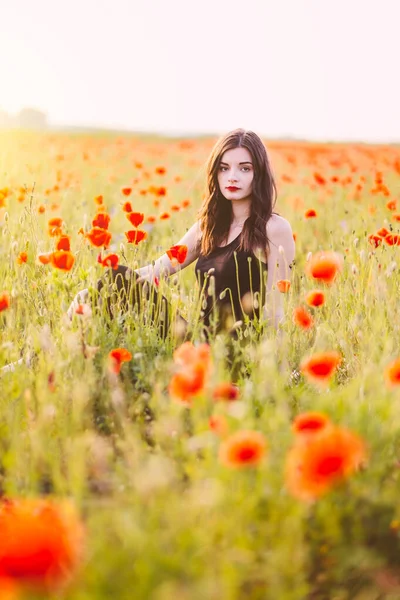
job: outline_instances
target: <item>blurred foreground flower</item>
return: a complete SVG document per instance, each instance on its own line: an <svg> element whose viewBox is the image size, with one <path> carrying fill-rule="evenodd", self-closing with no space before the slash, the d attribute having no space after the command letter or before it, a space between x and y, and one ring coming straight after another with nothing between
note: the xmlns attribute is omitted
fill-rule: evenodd
<svg viewBox="0 0 400 600"><path fill-rule="evenodd" d="M398 358L389 363L390 364L386 367L384 375L386 383L388 387L395 387L400 385L400 358Z"/></svg>
<svg viewBox="0 0 400 600"><path fill-rule="evenodd" d="M291 494L300 499L312 501L329 491L333 486L347 478L357 470L366 461L366 451L364 442L361 438L349 430L331 425L333 426L324 426L312 435L304 436L298 436L293 446L289 451L286 461L286 485Z"/></svg>
<svg viewBox="0 0 400 600"><path fill-rule="evenodd" d="M335 351L328 352L317 353L303 360L300 366L300 370L307 379L318 385L326 386L341 362L341 355Z"/></svg>
<svg viewBox="0 0 400 600"><path fill-rule="evenodd" d="M342 268L342 258L338 253L329 251L325 252L321 251L314 254L306 266L306 273L311 277L330 285L333 283Z"/></svg>
<svg viewBox="0 0 400 600"><path fill-rule="evenodd" d="M219 461L225 466L233 468L240 468L258 465L262 460L266 454L267 450L267 446L265 438L260 432L249 430L241 430L231 435L221 443L219 451Z"/></svg>
<svg viewBox="0 0 400 600"><path fill-rule="evenodd" d="M184 262L186 258L188 249L186 245L175 245L170 248L166 253L170 259L170 260L175 259L177 260L179 264L185 263Z"/></svg>
<svg viewBox="0 0 400 600"><path fill-rule="evenodd" d="M4 292L0 294L0 312L1 312L9 308L10 304L10 300L9 296L7 292Z"/></svg>
<svg viewBox="0 0 400 600"><path fill-rule="evenodd" d="M132 354L127 350L123 348L117 348L110 351L109 356L110 369L112 372L117 374L120 373L121 367L123 362L129 362L132 358Z"/></svg>
<svg viewBox="0 0 400 600"><path fill-rule="evenodd" d="M289 280L283 279L285 280L279 280L276 282L277 288L281 293L286 293L289 291L291 284Z"/></svg>
<svg viewBox="0 0 400 600"><path fill-rule="evenodd" d="M178 371L171 378L168 388L169 393L173 399L189 404L193 397L201 393L208 382L208 378L211 368L211 361L210 346L205 343L195 346L189 341L182 344L174 351L173 358L175 363L178 367Z"/></svg>
<svg viewBox="0 0 400 600"><path fill-rule="evenodd" d="M320 431L326 427L331 423L329 419L325 414L317 412L309 412L305 413L302 413L295 418L293 422L292 427L293 432L297 435L312 434Z"/></svg>
<svg viewBox="0 0 400 600"><path fill-rule="evenodd" d="M20 585L40 591L52 592L68 583L82 559L84 538L84 528L72 504L65 501L58 502L40 499L22 499L3 502L0 506L0 581L4 578L16 582Z"/></svg>

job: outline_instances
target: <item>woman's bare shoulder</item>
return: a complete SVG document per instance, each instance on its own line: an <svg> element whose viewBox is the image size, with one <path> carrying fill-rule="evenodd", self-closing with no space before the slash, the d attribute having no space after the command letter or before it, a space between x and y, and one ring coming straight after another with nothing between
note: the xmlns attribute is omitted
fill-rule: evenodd
<svg viewBox="0 0 400 600"><path fill-rule="evenodd" d="M273 237L277 235L292 234L292 229L290 224L288 220L281 216L274 213L270 218L267 223L266 230L267 228L267 234L269 238Z"/></svg>

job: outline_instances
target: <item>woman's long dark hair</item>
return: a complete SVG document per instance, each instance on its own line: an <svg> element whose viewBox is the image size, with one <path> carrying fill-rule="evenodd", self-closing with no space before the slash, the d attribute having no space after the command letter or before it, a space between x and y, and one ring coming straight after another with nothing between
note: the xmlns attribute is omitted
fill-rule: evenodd
<svg viewBox="0 0 400 600"><path fill-rule="evenodd" d="M203 255L208 255L227 238L233 218L232 203L224 197L220 191L218 180L218 172L223 154L228 150L240 147L246 148L250 153L252 158L254 173L252 184L252 198L250 214L244 224L241 236L239 249L252 252L259 248L269 250L269 242L266 231L266 225L272 214L276 202L277 194L276 186L265 147L258 135L251 131L240 128L228 133L217 141L208 159L206 166L207 171L205 197L201 208L198 214L202 234L200 250Z"/></svg>

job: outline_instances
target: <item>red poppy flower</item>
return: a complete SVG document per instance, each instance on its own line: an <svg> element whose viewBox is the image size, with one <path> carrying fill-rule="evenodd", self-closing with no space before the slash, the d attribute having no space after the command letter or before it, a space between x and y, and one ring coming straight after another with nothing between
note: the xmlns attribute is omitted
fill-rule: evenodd
<svg viewBox="0 0 400 600"><path fill-rule="evenodd" d="M59 250L70 251L70 240L69 236L65 235L61 235L56 244L56 250Z"/></svg>
<svg viewBox="0 0 400 600"><path fill-rule="evenodd" d="M61 235L62 233L62 228L63 222L61 218L53 218L48 221L48 229L49 235L53 237L57 237Z"/></svg>
<svg viewBox="0 0 400 600"><path fill-rule="evenodd" d="M291 282L290 281L285 279L286 280L279 280L276 282L277 288L281 293L286 293L289 291L291 284Z"/></svg>
<svg viewBox="0 0 400 600"><path fill-rule="evenodd" d="M123 194L123 195L128 196L132 193L132 188L130 187L125 187L121 190Z"/></svg>
<svg viewBox="0 0 400 600"><path fill-rule="evenodd" d="M342 359L340 354L334 350L329 352L325 352L317 353L303 360L300 366L301 371L307 379L319 385L326 386L331 378L334 374Z"/></svg>
<svg viewBox="0 0 400 600"><path fill-rule="evenodd" d="M183 264L186 258L188 249L186 245L175 245L170 248L166 253L170 259L170 260L175 259L177 260L179 264Z"/></svg>
<svg viewBox="0 0 400 600"><path fill-rule="evenodd" d="M203 362L197 361L187 365L178 372L173 375L168 386L168 390L171 397L176 400L185 404L190 404L193 398L203 391L207 380L207 365Z"/></svg>
<svg viewBox="0 0 400 600"><path fill-rule="evenodd" d="M109 351L110 370L117 374L120 372L122 363L130 361L132 358L132 354L127 350L123 348L117 348Z"/></svg>
<svg viewBox="0 0 400 600"><path fill-rule="evenodd" d="M293 322L298 326L304 329L310 329L314 324L314 320L310 313L305 309L300 306L293 309Z"/></svg>
<svg viewBox="0 0 400 600"><path fill-rule="evenodd" d="M140 244L139 243L147 238L147 233L148 232L136 229L135 230L131 230L127 232L125 232L126 238L127 236L128 243L132 243L136 245Z"/></svg>
<svg viewBox="0 0 400 600"><path fill-rule="evenodd" d="M93 227L91 231L86 234L85 236L90 242L93 246L98 247L108 247L110 243L111 239L111 235L109 231L105 229L98 227Z"/></svg>
<svg viewBox="0 0 400 600"><path fill-rule="evenodd" d="M387 234L384 239L384 241L387 245L392 246L396 246L400 245L400 235L396 234Z"/></svg>
<svg viewBox="0 0 400 600"><path fill-rule="evenodd" d="M393 361L386 367L384 375L385 375L385 380L388 387L394 387L400 385L400 358L398 358Z"/></svg>
<svg viewBox="0 0 400 600"><path fill-rule="evenodd" d="M66 583L71 577L82 559L84 539L84 528L72 504L65 501L61 502L39 499L21 499L3 502L0 506L0 571L1 577L5 577L26 586L31 586L38 591L56 592L58 587Z"/></svg>
<svg viewBox="0 0 400 600"><path fill-rule="evenodd" d="M214 386L212 393L212 396L215 401L233 401L238 399L239 395L239 388L235 385L229 382L221 382Z"/></svg>
<svg viewBox="0 0 400 600"><path fill-rule="evenodd" d="M94 198L95 203L99 204L97 205L102 205L103 203L103 195L99 195Z"/></svg>
<svg viewBox="0 0 400 600"><path fill-rule="evenodd" d="M164 167L156 167L155 171L156 173L157 174L158 174L162 175L166 173L166 168Z"/></svg>
<svg viewBox="0 0 400 600"><path fill-rule="evenodd" d="M95 217L92 222L93 227L99 227L99 228L107 230L109 226L110 220L111 220L109 215L105 212L99 212Z"/></svg>
<svg viewBox="0 0 400 600"><path fill-rule="evenodd" d="M100 264L104 267L112 267L113 269L117 269L118 267L118 263L119 259L118 255L114 254L110 254L106 256L102 259L101 254L99 254L97 259Z"/></svg>
<svg viewBox="0 0 400 600"><path fill-rule="evenodd" d="M301 439L293 445L287 456L285 474L286 484L291 494L302 500L311 501L315 500L326 493L335 485L352 475L366 461L366 450L364 442L359 436L346 429L332 426L327 426L314 434Z"/></svg>
<svg viewBox="0 0 400 600"><path fill-rule="evenodd" d="M305 218L313 218L317 217L317 213L316 213L315 209L308 209L304 214Z"/></svg>
<svg viewBox="0 0 400 600"><path fill-rule="evenodd" d="M326 252L322 251L314 254L306 266L306 270L307 274L317 280L322 281L328 285L332 284L341 270L342 266L342 259L337 253L328 251Z"/></svg>
<svg viewBox="0 0 400 600"><path fill-rule="evenodd" d="M382 244L383 238L380 236L375 234L371 234L368 236L368 240L370 244L376 248Z"/></svg>
<svg viewBox="0 0 400 600"><path fill-rule="evenodd" d="M375 233L379 236L383 238L391 232L384 227L380 229Z"/></svg>
<svg viewBox="0 0 400 600"><path fill-rule="evenodd" d="M67 251L59 250L61 251L56 251L50 254L50 261L53 267L61 270L68 271L72 269L75 259L71 252Z"/></svg>
<svg viewBox="0 0 400 600"><path fill-rule="evenodd" d="M164 212L162 213L161 213L159 217L161 221L162 220L166 220L170 218L170 214L168 212Z"/></svg>
<svg viewBox="0 0 400 600"><path fill-rule="evenodd" d="M164 187L160 187L156 189L156 195L161 196L165 196L166 194L166 188Z"/></svg>
<svg viewBox="0 0 400 600"><path fill-rule="evenodd" d="M126 215L126 216L133 226L137 228L143 221L144 219L144 215L143 213L135 212L131 212Z"/></svg>
<svg viewBox="0 0 400 600"><path fill-rule="evenodd" d="M125 202L122 207L122 209L123 211L129 213L133 211L132 206L130 202Z"/></svg>
<svg viewBox="0 0 400 600"><path fill-rule="evenodd" d="M217 435L221 437L226 436L229 430L229 426L226 417L223 415L212 415L209 419L209 428Z"/></svg>
<svg viewBox="0 0 400 600"><path fill-rule="evenodd" d="M325 295L323 291L319 290L311 290L306 296L305 300L308 305L313 307L317 307L322 306L325 302Z"/></svg>
<svg viewBox="0 0 400 600"><path fill-rule="evenodd" d="M391 200L387 202L386 206L389 210L393 211L396 210L397 206L397 201L395 200Z"/></svg>
<svg viewBox="0 0 400 600"><path fill-rule="evenodd" d="M259 464L263 459L267 451L267 446L265 438L260 432L248 430L242 430L234 433L221 443L219 451L219 461L225 466L233 468L253 467Z"/></svg>
<svg viewBox="0 0 400 600"><path fill-rule="evenodd" d="M321 431L324 428L330 424L330 419L325 414L317 412L305 412L307 413L302 413L295 418L292 425L292 429L295 434L310 434Z"/></svg>
<svg viewBox="0 0 400 600"><path fill-rule="evenodd" d="M0 312L1 312L9 308L10 304L10 298L7 292L4 292L0 294Z"/></svg>
<svg viewBox="0 0 400 600"><path fill-rule="evenodd" d="M17 263L21 265L22 264L27 262L28 258L28 256L26 252L22 252L18 255L17 259Z"/></svg>

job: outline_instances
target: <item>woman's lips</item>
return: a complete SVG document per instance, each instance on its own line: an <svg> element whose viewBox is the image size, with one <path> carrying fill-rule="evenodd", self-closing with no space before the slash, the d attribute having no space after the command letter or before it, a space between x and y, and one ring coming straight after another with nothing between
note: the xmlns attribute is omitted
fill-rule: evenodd
<svg viewBox="0 0 400 600"><path fill-rule="evenodd" d="M233 187L228 187L225 189L228 189L230 191L235 191L240 189L241 188Z"/></svg>

